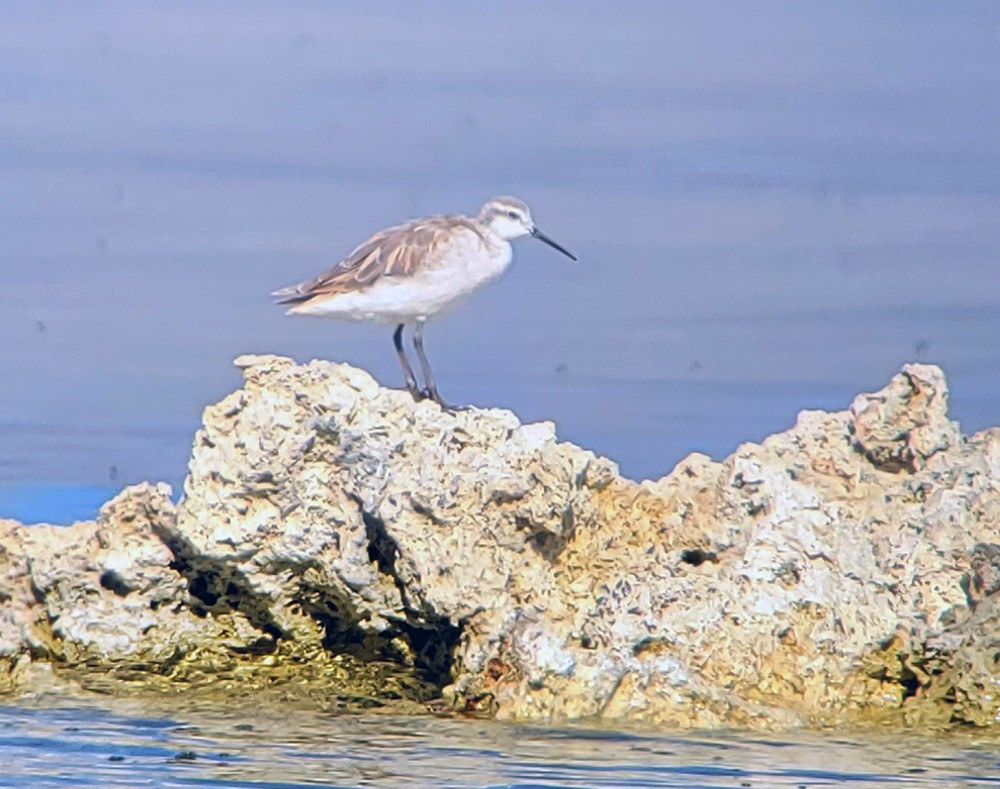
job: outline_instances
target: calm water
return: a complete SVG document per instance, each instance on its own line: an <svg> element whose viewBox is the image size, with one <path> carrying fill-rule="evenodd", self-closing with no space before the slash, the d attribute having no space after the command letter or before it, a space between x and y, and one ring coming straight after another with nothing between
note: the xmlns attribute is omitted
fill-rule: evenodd
<svg viewBox="0 0 1000 789"><path fill-rule="evenodd" d="M179 483L201 409L238 385L230 360L245 351L347 360L398 386L400 378L387 329L284 317L266 294L329 266L372 231L407 217L437 211L473 212L492 193L516 193L532 203L540 227L580 256L579 265L528 239L508 277L464 311L430 327L426 342L449 400L510 407L525 419L554 418L563 436L613 457L632 477L659 476L692 449L718 455L791 424L800 407L844 408L856 392L880 387L907 360L940 362L951 376L954 413L970 431L1000 422L1000 78L1000 6L993 2L829 3L474 3L2 3L0 11L0 401L0 510L29 482L111 489L147 478Z"/></svg>
<svg viewBox="0 0 1000 789"><path fill-rule="evenodd" d="M478 721L382 717L322 716L284 711L277 718L206 709L186 710L164 718L125 708L67 707L0 707L0 787L267 787L286 789L309 786L370 787L517 787L527 789L566 787L606 787L610 789L688 787L922 787L984 787L1000 785L1000 761L996 742L965 735L928 741L912 737L832 735L662 734L579 728L539 728Z"/></svg>

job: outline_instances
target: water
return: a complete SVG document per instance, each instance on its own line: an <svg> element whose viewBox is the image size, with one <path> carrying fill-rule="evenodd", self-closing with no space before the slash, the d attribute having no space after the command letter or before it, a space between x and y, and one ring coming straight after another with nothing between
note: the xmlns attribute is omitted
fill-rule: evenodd
<svg viewBox="0 0 1000 789"><path fill-rule="evenodd" d="M247 351L330 358L362 365L389 385L401 384L387 329L284 317L266 294L329 266L373 230L407 217L436 211L473 211L489 195L511 191L531 201L541 227L582 258L576 265L529 239L519 243L515 268L471 307L430 327L426 341L445 395L451 401L511 407L525 420L555 418L561 435L610 456L632 477L659 477L692 449L720 456L792 423L799 408L845 408L855 392L879 388L906 361L940 362L951 377L954 413L970 431L1000 422L1000 222L1000 69L1000 11L994 3L816 4L613 2L468 4L459 0L421 4L71 2L4 4L0 29L0 313L0 509L30 483L109 489L146 479L179 483L202 408L239 384L230 360Z"/></svg>
<svg viewBox="0 0 1000 789"><path fill-rule="evenodd" d="M562 787L656 788L683 787L984 787L1000 785L1000 761L995 740L962 734L929 742L913 736L792 734L763 736L741 733L673 734L586 728L540 728L474 720L320 715L284 710L279 717L237 710L185 709L166 716L152 715L119 702L114 710L100 706L0 707L0 787L130 786L291 788L319 785L345 787L511 787L536 789Z"/></svg>

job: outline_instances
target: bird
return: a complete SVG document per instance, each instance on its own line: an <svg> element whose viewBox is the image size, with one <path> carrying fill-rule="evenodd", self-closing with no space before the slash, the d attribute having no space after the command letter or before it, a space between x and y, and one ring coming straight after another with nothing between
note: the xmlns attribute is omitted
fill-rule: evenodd
<svg viewBox="0 0 1000 789"><path fill-rule="evenodd" d="M501 196L486 201L476 216L438 215L415 219L377 232L337 264L312 279L271 292L277 304L290 305L287 315L310 315L353 321L395 325L393 341L409 393L415 401L429 399L446 409L453 409L441 397L425 352L423 337L424 324L430 319L445 315L463 305L472 295L499 279L514 259L511 241L526 236L534 237L575 261L577 257L536 228L528 204L515 197ZM412 326L412 339L425 384L420 387L404 345L405 327Z"/></svg>

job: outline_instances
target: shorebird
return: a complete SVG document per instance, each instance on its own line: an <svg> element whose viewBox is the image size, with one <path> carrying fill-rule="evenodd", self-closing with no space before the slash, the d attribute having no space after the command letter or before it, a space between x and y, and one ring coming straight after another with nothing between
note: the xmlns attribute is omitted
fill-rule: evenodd
<svg viewBox="0 0 1000 789"><path fill-rule="evenodd" d="M512 262L512 240L525 236L536 238L576 261L575 256L536 228L527 205L515 197L496 197L486 202L474 218L457 215L438 215L412 220L376 233L336 265L310 280L272 292L278 304L294 304L285 314L322 316L355 321L394 324L393 343L404 373L407 389L415 400L430 399L448 409L440 395L424 350L423 331L426 321L452 311L502 275ZM420 387L403 345L405 326L413 325L413 342L423 374L424 388Z"/></svg>

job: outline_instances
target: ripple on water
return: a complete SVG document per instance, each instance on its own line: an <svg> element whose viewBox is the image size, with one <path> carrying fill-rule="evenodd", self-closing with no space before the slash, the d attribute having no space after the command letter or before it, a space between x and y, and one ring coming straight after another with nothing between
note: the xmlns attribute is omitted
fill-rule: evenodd
<svg viewBox="0 0 1000 789"><path fill-rule="evenodd" d="M547 728L476 720L316 714L292 710L187 707L181 700L174 709L148 710L135 701L110 700L104 705L0 707L0 787L137 786L293 788L319 785L381 787L616 787L871 787L898 786L972 787L1000 785L997 739L967 735L930 736L870 734L848 737L810 732L764 737L738 732L698 733L662 733L574 727Z"/></svg>

